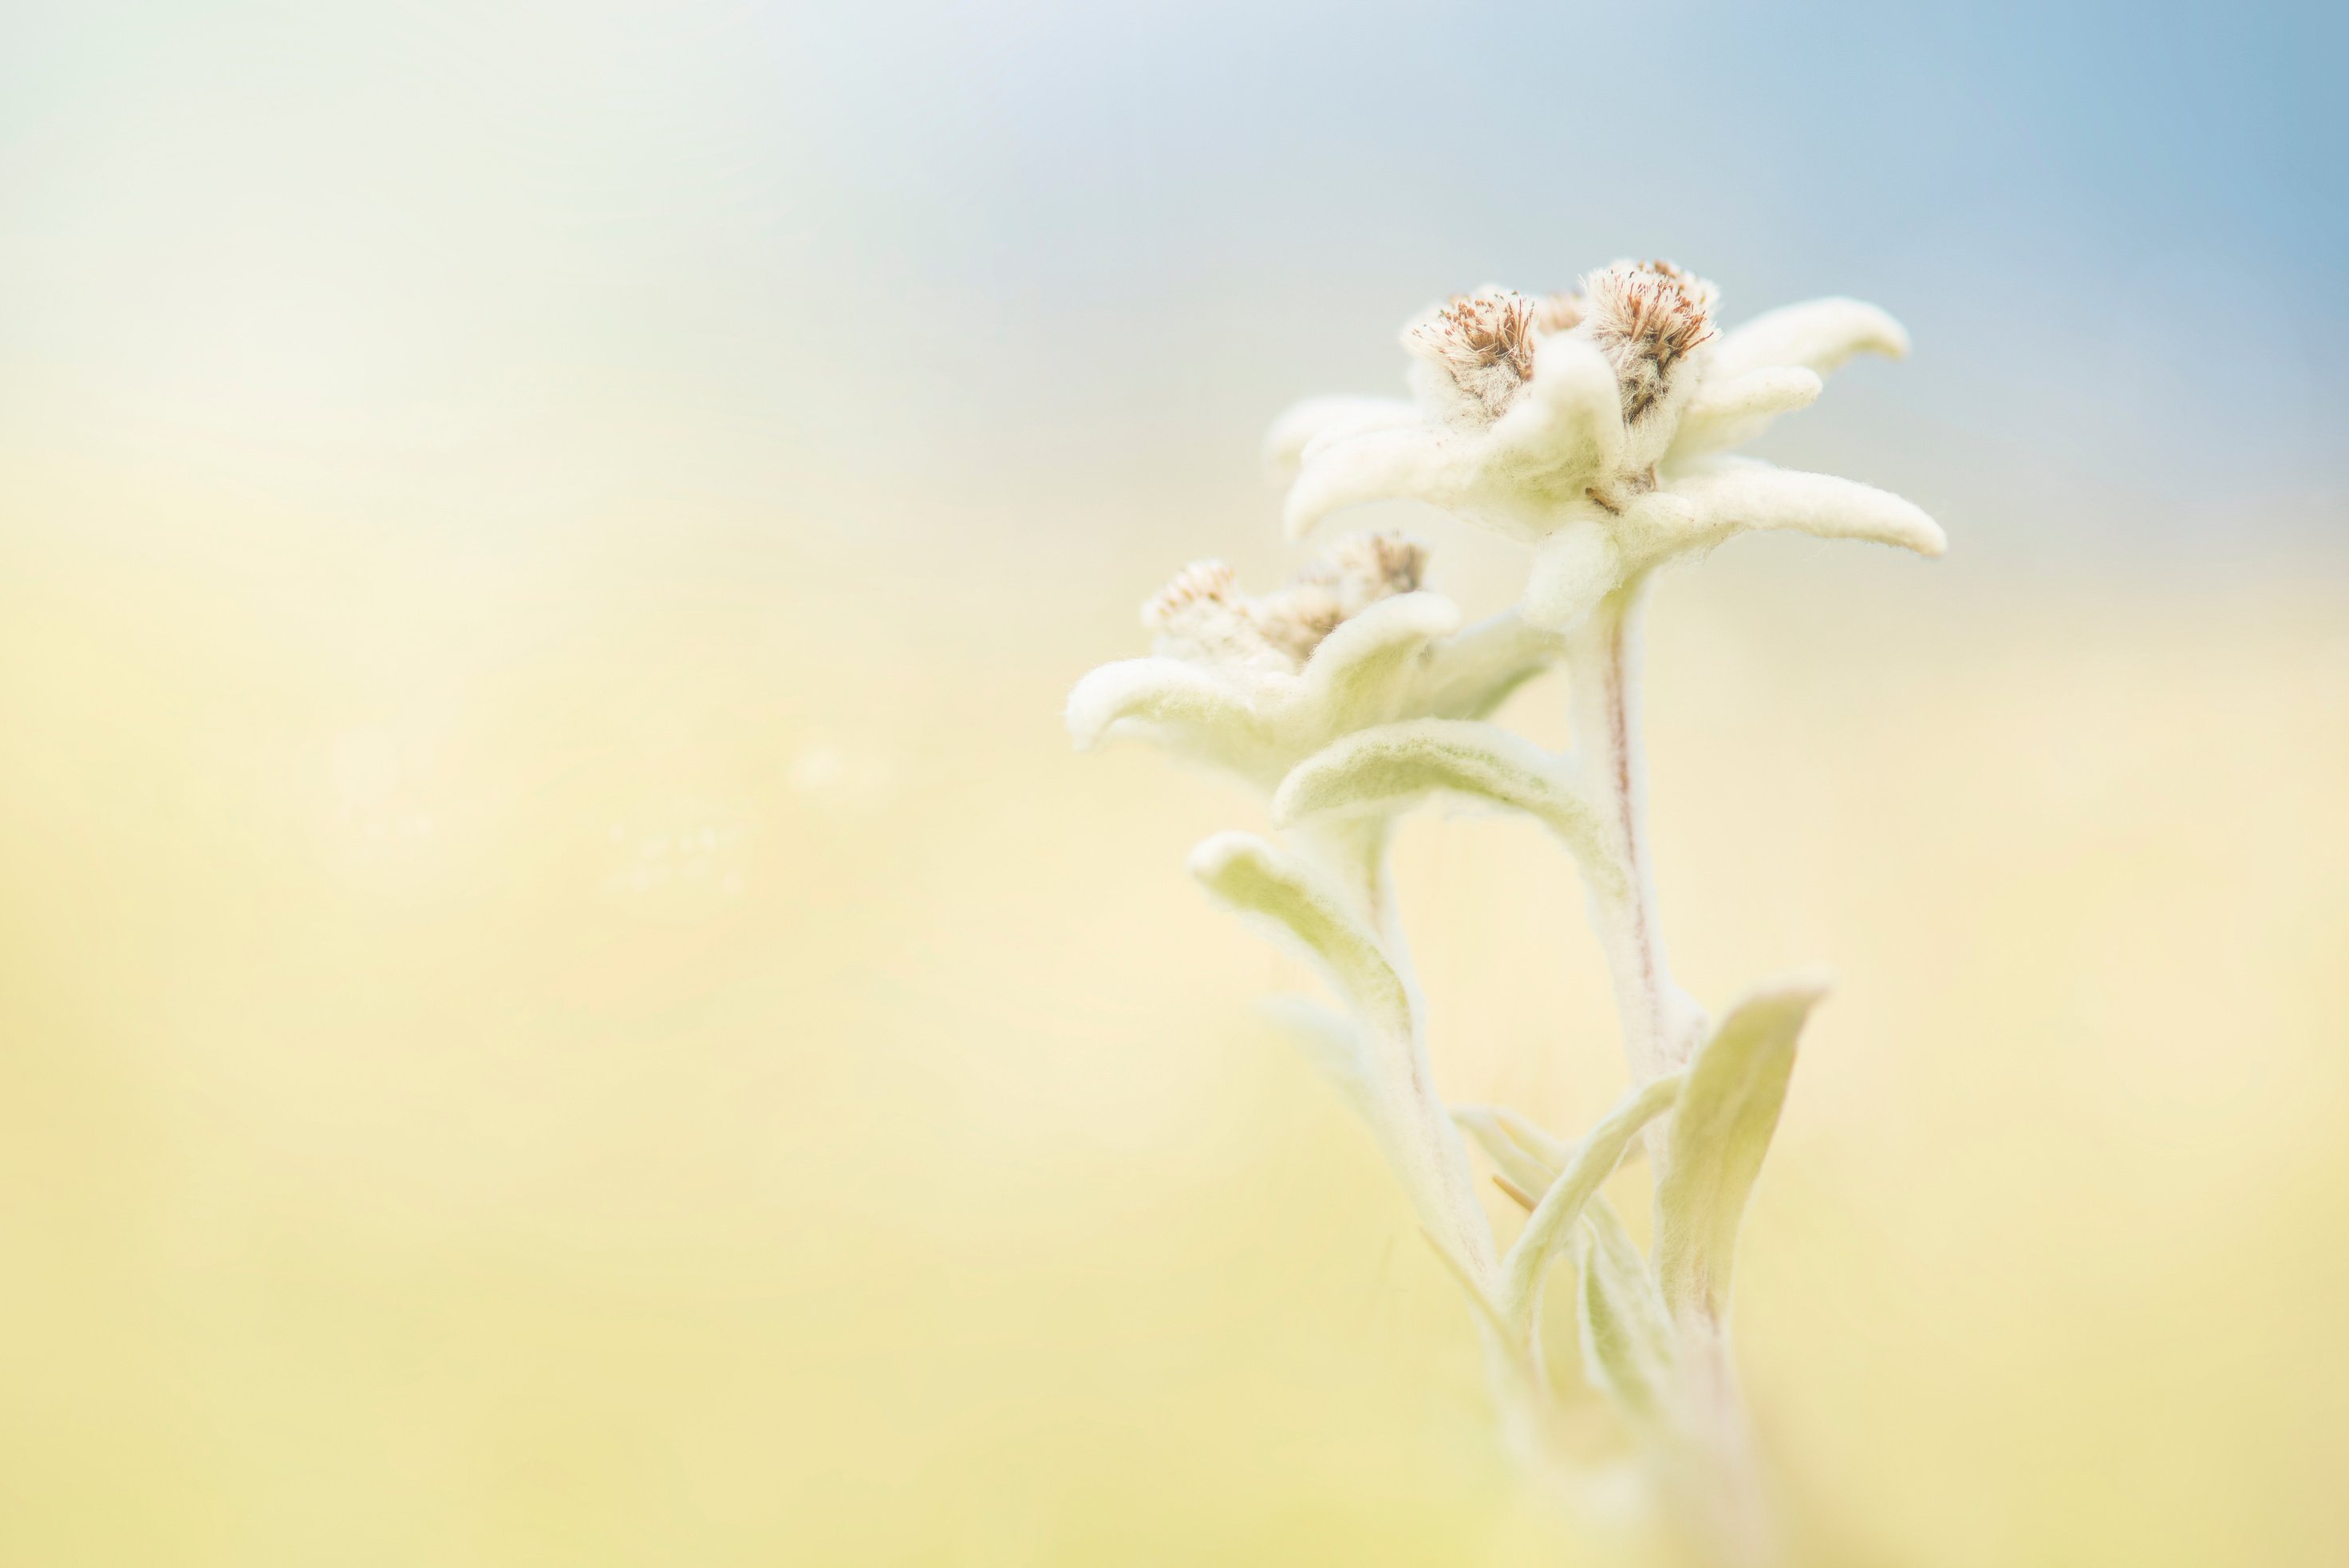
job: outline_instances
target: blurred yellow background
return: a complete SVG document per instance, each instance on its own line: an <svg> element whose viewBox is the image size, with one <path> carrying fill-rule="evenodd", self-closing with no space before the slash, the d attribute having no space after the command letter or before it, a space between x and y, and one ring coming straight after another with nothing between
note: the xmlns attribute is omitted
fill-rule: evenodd
<svg viewBox="0 0 2349 1568"><path fill-rule="evenodd" d="M2320 306L2266 367L2274 407L2246 412L2158 309L2180 275L2339 225L2259 186L2209 184L2199 144L2173 146L2163 193L2074 204L2092 156L1973 221L2054 258L2114 244L2096 299L1954 240L1933 105L1983 85L1971 52L1779 128L1774 186L1706 151L1770 37L1814 44L1831 18L1690 47L1713 108L1656 133L1654 189L1530 172L1544 144L1608 145L1597 109L1518 93L1470 117L1520 161L1440 183L1458 129L1406 124L1410 15L955 10L843 19L781 7L403 8L360 21L260 6L35 9L7 23L0 369L0 1561L12 1564L1534 1563L1559 1560L1556 1522L1514 1491L1488 1428L1469 1323L1357 1130L1250 1005L1305 977L1187 884L1186 847L1260 808L1141 749L1071 756L1057 710L1078 673L1142 648L1133 607L1184 559L1222 553L1260 582L1288 569L1250 442L1287 397L1392 383L1393 326L1434 293L1517 267L1538 287L1626 250L1663 249L1724 278L1731 318L1799 294L1870 295L1918 329L1912 364L1856 368L1768 452L1913 493L1953 536L1946 563L1787 539L1746 540L1661 588L1650 679L1661 891L1682 978L1716 1008L1757 976L1819 960L1835 970L1741 1253L1738 1334L1761 1422L1827 1563L2321 1564L2346 1561L2349 1028L2349 626ZM1526 823L1427 815L1405 828L1399 871L1445 1091L1578 1127L1615 1098L1623 1069L1568 865ZM1480 612L1507 601L1508 550L1400 506L1378 516L1436 541L1435 585ZM2220 77L2284 115L2299 18L2279 14ZM2041 129L2091 151L2146 106L2124 93ZM1541 682L1508 715L1560 742L1560 691ZM2086 44L2044 37L2010 101ZM1497 30L1602 26L1494 12Z"/></svg>

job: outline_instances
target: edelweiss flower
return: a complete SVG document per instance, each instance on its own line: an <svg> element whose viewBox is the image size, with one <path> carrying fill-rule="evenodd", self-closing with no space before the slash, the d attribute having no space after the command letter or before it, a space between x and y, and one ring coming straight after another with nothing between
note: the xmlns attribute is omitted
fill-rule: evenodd
<svg viewBox="0 0 2349 1568"><path fill-rule="evenodd" d="M1455 298L1405 328L1416 400L1318 399L1298 405L1278 420L1268 440L1268 457L1295 474L1285 508L1288 530L1299 538L1335 511L1383 498L1418 498L1537 548L1523 608L1529 620L1556 628L1572 625L1612 588L1658 564L1751 529L1784 529L1904 545L1930 556L1946 547L1940 528L1909 501L1854 482L1717 454L1819 396L1823 375L1862 350L1905 356L1907 335L1882 311L1851 300L1826 299L1770 312L1723 337L1713 328L1714 287L1664 262L1619 263L1588 275L1578 293L1538 301L1499 288Z"/></svg>
<svg viewBox="0 0 2349 1568"><path fill-rule="evenodd" d="M1185 568L1143 611L1156 637L1154 656L1108 665L1088 673L1070 696L1067 722L1081 749L1120 732L1141 732L1179 753L1239 775L1269 795L1299 763L1350 734L1404 719L1482 716L1561 652L1565 639L1507 613L1464 630L1451 601L1422 590L1426 552L1396 535L1357 535L1338 542L1328 558L1283 588L1256 597L1238 593L1229 566L1207 561ZM1320 968L1350 1015L1345 1021L1308 1009L1306 1034L1316 1062L1338 1083L1377 1136L1437 1250L1483 1303L1496 1287L1498 1262L1457 1134L1433 1089L1422 1013L1386 877L1387 817L1360 810L1344 820L1301 826L1289 848L1245 834L1218 834L1194 852L1191 870L1216 899L1285 933Z"/></svg>
<svg viewBox="0 0 2349 1568"><path fill-rule="evenodd" d="M1426 552L1401 535L1365 534L1340 539L1322 562L1283 588L1254 597L1238 593L1230 566L1212 560L1188 566L1143 608L1143 623L1156 633L1153 656L1104 665L1083 677L1068 700L1067 722L1080 749L1131 732L1245 778L1268 794L1295 764L1346 733L1402 718L1481 716L1558 655L1559 639L1507 613L1461 631L1459 611L1449 600L1421 589Z"/></svg>

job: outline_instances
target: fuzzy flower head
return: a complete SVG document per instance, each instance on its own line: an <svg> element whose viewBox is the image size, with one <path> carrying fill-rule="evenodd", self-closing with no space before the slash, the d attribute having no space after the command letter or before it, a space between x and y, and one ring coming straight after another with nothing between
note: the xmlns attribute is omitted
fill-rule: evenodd
<svg viewBox="0 0 2349 1568"><path fill-rule="evenodd" d="M1230 566L1212 560L1188 566L1143 607L1143 625L1154 635L1151 657L1110 664L1090 673L1071 694L1067 721L1081 749L1127 732L1144 735L1177 753L1237 774L1269 792L1296 763L1346 732L1406 717L1481 715L1556 656L1558 639L1506 615L1462 631L1456 607L1423 588L1427 558L1423 546L1397 534L1360 534L1339 540L1321 559L1282 587L1252 597L1240 591Z"/></svg>
<svg viewBox="0 0 2349 1568"><path fill-rule="evenodd" d="M1495 287L1455 298L1418 318L1403 335L1413 358L1413 400L1320 399L1297 406L1274 426L1268 454L1292 477L1286 518L1293 537L1349 506L1397 496L1422 500L1537 547L1524 610L1541 625L1566 627L1630 575L1752 528L1778 528L1876 540L1938 555L1940 531L1911 504L1865 485L1715 456L1820 394L1823 374L1861 351L1905 355L1907 337L1884 313L1850 300L1826 300L1772 312L1724 335L1716 325L1717 289L1668 261L1622 261L1585 275L1576 291L1537 300Z"/></svg>
<svg viewBox="0 0 2349 1568"><path fill-rule="evenodd" d="M1472 296L1456 296L1414 321L1402 334L1403 347L1418 359L1413 377L1423 401L1440 414L1454 414L1474 423L1496 419L1533 373L1537 307L1533 302L1509 290L1487 289Z"/></svg>
<svg viewBox="0 0 2349 1568"><path fill-rule="evenodd" d="M1692 356L1715 336L1710 314L1718 294L1713 286L1661 260L1643 263L1620 263L1589 275L1582 284L1582 319L1571 330L1584 330L1614 369L1626 426L1677 425L1679 410L1695 385Z"/></svg>
<svg viewBox="0 0 2349 1568"><path fill-rule="evenodd" d="M1143 625L1155 633L1154 652L1225 670L1237 677L1300 673L1325 639L1342 624L1381 599L1418 591L1425 566L1424 546L1399 535L1362 534L1343 538L1319 562L1283 588L1254 597L1238 593L1233 569L1224 561L1202 561L1186 567L1143 607Z"/></svg>

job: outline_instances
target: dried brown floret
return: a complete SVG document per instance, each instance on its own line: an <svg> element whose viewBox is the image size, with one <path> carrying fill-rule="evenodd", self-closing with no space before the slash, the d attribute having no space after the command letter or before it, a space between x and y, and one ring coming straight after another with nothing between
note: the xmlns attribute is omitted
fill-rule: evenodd
<svg viewBox="0 0 2349 1568"><path fill-rule="evenodd" d="M1230 564L1220 560L1203 560L1185 566L1143 607L1143 617L1145 627L1161 630L1171 629L1205 605L1229 605L1235 597L1236 575Z"/></svg>
<svg viewBox="0 0 2349 1568"><path fill-rule="evenodd" d="M1365 532L1344 536L1332 545L1328 554L1349 616L1381 598L1418 590L1423 581L1428 556L1425 546L1402 534Z"/></svg>
<svg viewBox="0 0 2349 1568"><path fill-rule="evenodd" d="M1326 581L1309 576L1253 600L1248 607L1249 619L1265 640L1286 654L1295 667L1300 670L1321 642L1347 618L1347 611L1333 587Z"/></svg>
<svg viewBox="0 0 2349 1568"><path fill-rule="evenodd" d="M1714 334L1710 314L1714 293L1707 284L1666 261L1619 264L1592 275L1584 281L1591 337L1616 369L1627 422L1636 423L1667 391L1675 366Z"/></svg>
<svg viewBox="0 0 2349 1568"><path fill-rule="evenodd" d="M1535 349L1534 302L1511 291L1491 290L1457 296L1408 330L1404 345L1413 353L1445 371L1454 384L1488 415L1496 416L1532 373Z"/></svg>
<svg viewBox="0 0 2349 1568"><path fill-rule="evenodd" d="M1159 651L1237 671L1299 671L1323 640L1342 623L1380 599L1417 590L1424 576L1425 547L1400 535L1364 533L1347 536L1332 545L1327 560L1315 563L1282 588L1255 597L1238 593L1232 566L1221 561L1202 561L1186 567L1144 607L1143 622L1158 634Z"/></svg>

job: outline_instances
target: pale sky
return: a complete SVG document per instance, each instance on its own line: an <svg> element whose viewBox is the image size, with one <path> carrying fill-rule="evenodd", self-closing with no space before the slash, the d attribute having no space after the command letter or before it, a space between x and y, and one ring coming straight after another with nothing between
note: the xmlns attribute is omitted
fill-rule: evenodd
<svg viewBox="0 0 2349 1568"><path fill-rule="evenodd" d="M1864 368L1770 451L1886 483L2027 555L2142 536L2190 556L2254 537L2343 538L2349 203L2333 89L2349 26L2318 7L1582 6L1200 4L1135 5L16 5L0 23L0 415L24 441L88 443L94 462L154 450L259 474L326 510L518 523L600 493L712 486L800 514L874 514L900 527L1061 527L1109 475L1205 506L1254 494L1256 433L1293 396L1399 384L1395 328L1431 297L1491 281L1545 290L1622 254L1667 255L1718 279L1730 318L1795 297L1847 292L1892 308L1919 343L1912 365Z"/></svg>

